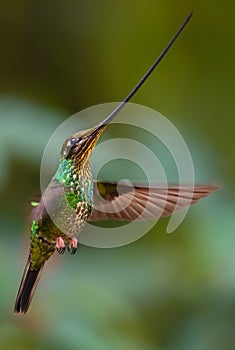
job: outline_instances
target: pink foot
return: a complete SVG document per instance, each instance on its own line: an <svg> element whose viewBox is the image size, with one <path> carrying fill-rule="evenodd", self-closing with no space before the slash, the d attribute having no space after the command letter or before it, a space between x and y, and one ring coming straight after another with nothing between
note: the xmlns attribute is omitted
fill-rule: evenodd
<svg viewBox="0 0 235 350"><path fill-rule="evenodd" d="M70 252L71 250L71 254L74 255L76 253L77 247L77 240L74 236L69 242L68 247L68 251Z"/></svg>
<svg viewBox="0 0 235 350"><path fill-rule="evenodd" d="M56 240L56 248L58 253L60 254L64 254L65 250L65 245L64 241L62 237L58 237Z"/></svg>

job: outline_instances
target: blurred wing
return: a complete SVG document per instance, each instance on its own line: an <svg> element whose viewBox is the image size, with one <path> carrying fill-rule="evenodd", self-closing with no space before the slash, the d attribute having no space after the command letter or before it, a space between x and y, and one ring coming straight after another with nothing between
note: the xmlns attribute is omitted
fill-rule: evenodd
<svg viewBox="0 0 235 350"><path fill-rule="evenodd" d="M49 212L54 209L53 208L55 205L55 203L58 203L64 195L64 187L54 178L53 178L48 186L43 193L43 197L41 197L40 201L36 206L35 204L31 214L31 220L35 220L38 221L42 219L46 219L48 216L48 210Z"/></svg>
<svg viewBox="0 0 235 350"><path fill-rule="evenodd" d="M208 185L195 185L194 187L186 186L171 186L167 187L161 186L147 186L126 184L122 182L121 184L104 182L94 182L94 209L88 221L110 220L133 221L133 220L142 221L154 219L165 216L170 216L176 211L182 210L200 200L219 188L218 186Z"/></svg>

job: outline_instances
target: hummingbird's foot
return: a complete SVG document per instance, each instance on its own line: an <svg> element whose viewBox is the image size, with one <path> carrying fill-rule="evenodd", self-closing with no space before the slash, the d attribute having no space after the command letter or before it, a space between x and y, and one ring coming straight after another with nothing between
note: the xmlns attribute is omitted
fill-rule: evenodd
<svg viewBox="0 0 235 350"><path fill-rule="evenodd" d="M74 255L76 253L77 249L77 240L74 236L69 242L68 246L68 250L70 253L70 254Z"/></svg>
<svg viewBox="0 0 235 350"><path fill-rule="evenodd" d="M58 237L56 240L56 248L58 253L60 254L64 254L65 250L65 245L64 241L62 237Z"/></svg>

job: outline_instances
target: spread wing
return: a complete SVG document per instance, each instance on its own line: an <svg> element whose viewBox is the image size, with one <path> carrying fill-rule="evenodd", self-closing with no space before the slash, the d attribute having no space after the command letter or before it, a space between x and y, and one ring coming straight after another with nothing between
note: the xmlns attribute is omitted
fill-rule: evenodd
<svg viewBox="0 0 235 350"><path fill-rule="evenodd" d="M208 185L195 185L194 187L186 186L153 186L131 185L127 183L121 183L121 184L105 182L94 182L94 209L88 221L112 220L131 221L135 220L142 221L154 219L165 216L170 216L176 211L182 210L200 200L219 188L218 186Z"/></svg>

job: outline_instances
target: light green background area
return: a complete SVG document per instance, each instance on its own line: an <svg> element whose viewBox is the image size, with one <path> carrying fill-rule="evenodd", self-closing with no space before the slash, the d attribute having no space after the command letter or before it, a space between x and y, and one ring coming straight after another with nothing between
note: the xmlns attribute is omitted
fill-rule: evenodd
<svg viewBox="0 0 235 350"><path fill-rule="evenodd" d="M234 193L235 183L234 138L235 120L234 116L235 6L233 1L139 1L70 1L65 2L1 1L0 22L0 150L1 169L0 174L0 230L1 234L0 257L0 349L68 349L97 350L101 349L156 350L199 350L235 349L235 266ZM193 158L198 182L218 182L224 184L223 189L191 208L183 224L170 236L165 233L168 219L163 219L143 238L130 245L114 249L97 249L81 246L76 256L55 256L48 262L28 314L22 317L13 314L14 302L28 252L29 236L27 217L30 212L29 201L37 199L40 192L39 179L40 161L48 139L57 126L72 114L91 105L121 100L129 91L161 51L191 9L195 11L192 20L156 71L132 101L156 109L172 121L184 137Z"/></svg>

